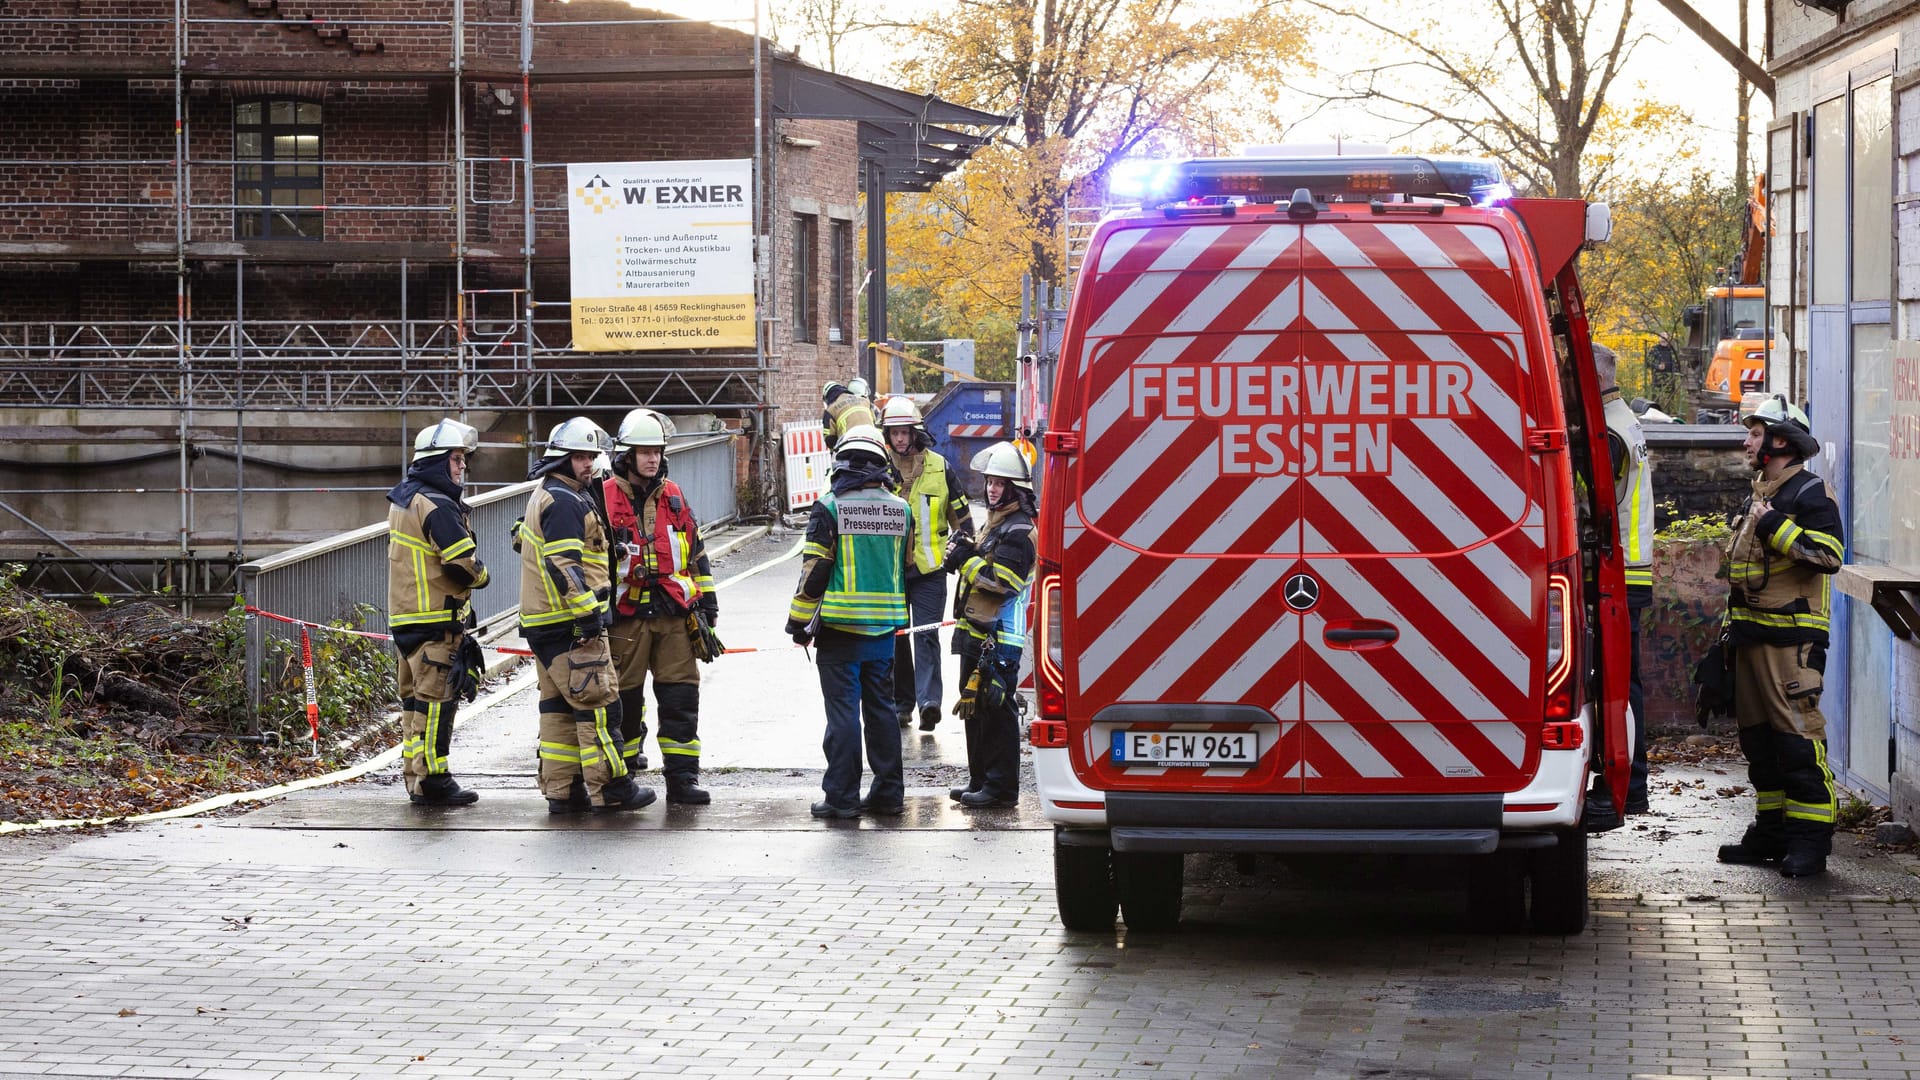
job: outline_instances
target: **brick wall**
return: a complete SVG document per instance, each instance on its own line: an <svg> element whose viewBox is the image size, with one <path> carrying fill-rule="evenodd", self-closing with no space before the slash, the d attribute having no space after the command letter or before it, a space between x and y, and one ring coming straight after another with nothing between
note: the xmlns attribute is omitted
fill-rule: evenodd
<svg viewBox="0 0 1920 1080"><path fill-rule="evenodd" d="M830 379L845 380L857 372L857 342L865 338L865 327L858 324L858 286L866 272L859 187L857 125L845 121L786 120L778 122L775 143L774 195L769 205L777 255L771 266L773 306L768 345L780 358L771 393L777 405L775 425L818 418L821 411L820 387ZM817 240L813 265L817 297L813 343L798 341L795 323L794 234L801 218L812 219ZM842 313L842 342L830 342L832 226L834 220L846 221L855 233L848 269L849 310ZM820 142L816 147L793 146L788 140Z"/></svg>

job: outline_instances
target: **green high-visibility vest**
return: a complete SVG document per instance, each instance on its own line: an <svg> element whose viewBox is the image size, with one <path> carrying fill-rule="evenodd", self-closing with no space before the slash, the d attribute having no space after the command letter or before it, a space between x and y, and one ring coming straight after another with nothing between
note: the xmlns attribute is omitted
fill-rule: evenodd
<svg viewBox="0 0 1920 1080"><path fill-rule="evenodd" d="M820 500L835 514L837 536L833 575L819 607L820 623L843 631L869 636L888 634L908 624L909 610L904 591L904 564L910 509L904 500L880 488L869 488L838 495L829 494Z"/></svg>

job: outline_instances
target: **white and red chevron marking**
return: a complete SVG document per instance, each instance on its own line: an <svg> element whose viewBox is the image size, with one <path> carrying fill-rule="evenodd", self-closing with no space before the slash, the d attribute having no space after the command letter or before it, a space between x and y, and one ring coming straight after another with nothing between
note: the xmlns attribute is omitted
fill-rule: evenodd
<svg viewBox="0 0 1920 1080"><path fill-rule="evenodd" d="M1544 601L1542 471L1524 443L1539 405L1524 330L1542 317L1516 287L1508 238L1489 224L1400 224L1351 219L1307 225L1246 223L1120 228L1106 236L1086 280L1095 313L1076 354L1083 448L1073 464L1077 495L1063 528L1069 709L1084 716L1116 702L1200 702L1257 704L1283 723L1279 744L1258 769L1128 771L1092 764L1106 786L1266 789L1290 783L1324 791L1511 789L1531 766L1527 722L1537 724ZM1468 414L1392 418L1390 467L1383 473L1254 476L1221 472L1219 418L1137 414L1130 406L1129 372L1138 365L1390 364L1410 360L1466 371ZM1343 648L1326 640L1330 620L1385 620L1402 634L1391 648ZM1286 610L1278 584L1301 570L1322 580L1323 602L1304 618Z"/></svg>

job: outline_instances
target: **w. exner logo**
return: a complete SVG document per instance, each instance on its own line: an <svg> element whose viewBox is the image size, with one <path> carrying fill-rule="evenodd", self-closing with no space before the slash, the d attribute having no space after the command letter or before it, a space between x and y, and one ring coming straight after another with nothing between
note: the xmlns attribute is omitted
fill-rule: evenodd
<svg viewBox="0 0 1920 1080"><path fill-rule="evenodd" d="M575 189L574 193L584 206L596 214L612 209L617 201L613 186L597 174L582 186Z"/></svg>

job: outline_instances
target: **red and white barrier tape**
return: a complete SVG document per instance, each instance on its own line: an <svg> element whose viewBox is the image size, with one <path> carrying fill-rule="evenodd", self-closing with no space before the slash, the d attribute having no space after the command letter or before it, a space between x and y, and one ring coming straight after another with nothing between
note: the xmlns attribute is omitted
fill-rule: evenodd
<svg viewBox="0 0 1920 1080"><path fill-rule="evenodd" d="M390 642L393 636L388 634L343 628L267 611L248 604L243 608L247 615L261 617L301 627L305 654L309 672L311 671L311 650L305 643L308 630L315 630ZM894 637L952 626L959 620L949 619L936 622L905 627L894 632ZM781 646L727 648L725 654L787 651L803 647L790 644ZM527 649L495 645L482 645L484 649L510 655L532 657L534 652Z"/></svg>

